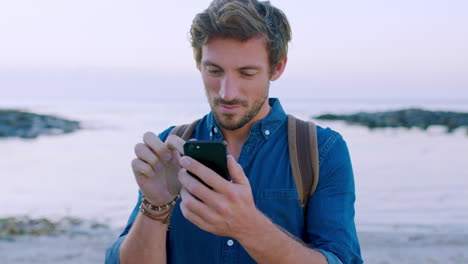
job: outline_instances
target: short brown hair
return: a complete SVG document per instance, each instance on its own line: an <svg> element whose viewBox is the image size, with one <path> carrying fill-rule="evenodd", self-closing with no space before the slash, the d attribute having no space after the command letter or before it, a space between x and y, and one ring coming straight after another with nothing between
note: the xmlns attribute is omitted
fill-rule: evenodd
<svg viewBox="0 0 468 264"><path fill-rule="evenodd" d="M196 15L192 23L190 32L192 45L195 59L198 67L200 66L202 55L202 46L215 37L232 38L242 41L255 37L265 37L268 51L270 69L272 73L279 61L287 57L288 43L291 39L291 31L289 23L284 13L277 8L271 5L269 1L245 0L214 0L206 10Z"/></svg>

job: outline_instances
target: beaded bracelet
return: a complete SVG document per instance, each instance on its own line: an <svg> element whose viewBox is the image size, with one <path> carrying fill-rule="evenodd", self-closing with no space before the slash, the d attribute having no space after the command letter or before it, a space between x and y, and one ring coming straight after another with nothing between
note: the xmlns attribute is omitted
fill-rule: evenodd
<svg viewBox="0 0 468 264"><path fill-rule="evenodd" d="M170 222L170 217L172 213L172 208L169 210L168 210L161 215L159 215L157 216L150 213L141 205L139 209L140 212L144 215L151 219L156 221L161 222L164 224L169 224Z"/></svg>
<svg viewBox="0 0 468 264"><path fill-rule="evenodd" d="M157 212L165 211L169 209L173 208L177 201L180 197L180 195L177 195L173 200L166 204L161 206L157 206L152 204L143 196L141 200L144 205L148 208L154 211L159 211Z"/></svg>

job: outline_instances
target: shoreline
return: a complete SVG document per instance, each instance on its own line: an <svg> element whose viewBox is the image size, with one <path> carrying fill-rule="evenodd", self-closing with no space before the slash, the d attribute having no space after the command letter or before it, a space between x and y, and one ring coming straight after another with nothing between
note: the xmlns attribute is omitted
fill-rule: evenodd
<svg viewBox="0 0 468 264"><path fill-rule="evenodd" d="M2 258L2 263L8 264L27 263L68 263L72 264L85 263L104 263L105 249L116 240L123 228L111 228L104 224L93 221L83 220L79 222L74 218L76 222L65 229L60 229L60 232L53 232L41 234L32 233L19 235L0 235L0 254ZM401 263L405 264L416 263L455 263L459 264L468 263L468 232L434 231L402 231L398 232L386 231L358 231L362 255L365 263Z"/></svg>

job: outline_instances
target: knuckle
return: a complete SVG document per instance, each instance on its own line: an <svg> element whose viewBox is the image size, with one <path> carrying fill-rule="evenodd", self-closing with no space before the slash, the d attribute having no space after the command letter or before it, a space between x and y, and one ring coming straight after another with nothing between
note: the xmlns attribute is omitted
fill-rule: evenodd
<svg viewBox="0 0 468 264"><path fill-rule="evenodd" d="M139 159L135 159L137 158L133 159L131 162L131 165L134 170L137 168L137 165L139 161Z"/></svg>
<svg viewBox="0 0 468 264"><path fill-rule="evenodd" d="M216 210L219 214L224 216L228 214L230 210L225 206L221 205L218 205L216 209Z"/></svg>
<svg viewBox="0 0 468 264"><path fill-rule="evenodd" d="M200 193L202 190L204 186L200 183L201 184L189 184L188 188L191 193Z"/></svg>
<svg viewBox="0 0 468 264"><path fill-rule="evenodd" d="M183 181L185 176L185 169L180 169L178 173L178 177L179 181Z"/></svg>
<svg viewBox="0 0 468 264"><path fill-rule="evenodd" d="M237 190L230 190L228 191L227 191L226 195L228 199L232 201L236 201L240 199L240 192Z"/></svg>
<svg viewBox="0 0 468 264"><path fill-rule="evenodd" d="M150 175L153 171L153 170L149 165L145 164L144 165L142 169L141 169L143 173L143 174L148 175Z"/></svg>
<svg viewBox="0 0 468 264"><path fill-rule="evenodd" d="M140 156L141 154L142 153L144 148L146 148L146 147L143 143L139 143L135 145L134 149L135 153L138 157L139 154Z"/></svg>
<svg viewBox="0 0 468 264"><path fill-rule="evenodd" d="M195 205L195 201L190 199L189 199L185 201L185 204L184 204L187 209L193 208Z"/></svg>

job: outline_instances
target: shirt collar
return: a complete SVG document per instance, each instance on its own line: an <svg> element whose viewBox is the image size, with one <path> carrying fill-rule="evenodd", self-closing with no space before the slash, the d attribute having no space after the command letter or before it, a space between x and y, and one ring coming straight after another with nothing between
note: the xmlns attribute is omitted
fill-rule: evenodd
<svg viewBox="0 0 468 264"><path fill-rule="evenodd" d="M286 114L283 109L278 98L269 98L269 104L271 107L269 114L264 119L260 120L253 125L250 132L260 130L262 135L268 140L279 128L287 118ZM222 140L222 134L220 129L216 122L212 111L208 114L207 123L206 121L208 131L210 132L210 138L213 140Z"/></svg>

